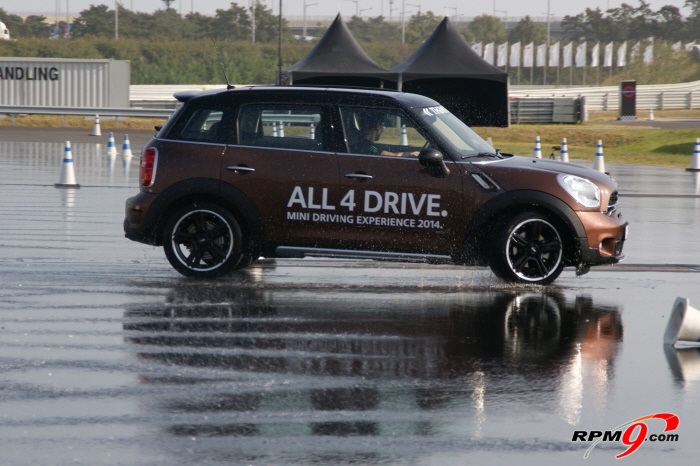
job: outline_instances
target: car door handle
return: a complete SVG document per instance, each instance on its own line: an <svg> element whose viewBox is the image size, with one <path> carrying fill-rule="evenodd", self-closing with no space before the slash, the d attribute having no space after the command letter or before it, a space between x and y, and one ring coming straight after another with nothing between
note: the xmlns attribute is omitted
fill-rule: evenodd
<svg viewBox="0 0 700 466"><path fill-rule="evenodd" d="M361 173L349 173L344 176L347 178L354 179L359 181L370 180L368 179L373 179L373 176L367 174Z"/></svg>
<svg viewBox="0 0 700 466"><path fill-rule="evenodd" d="M238 174L246 174L250 173L255 172L255 169L244 165L238 165L234 166L230 166L226 167L226 170L233 171L237 173Z"/></svg>

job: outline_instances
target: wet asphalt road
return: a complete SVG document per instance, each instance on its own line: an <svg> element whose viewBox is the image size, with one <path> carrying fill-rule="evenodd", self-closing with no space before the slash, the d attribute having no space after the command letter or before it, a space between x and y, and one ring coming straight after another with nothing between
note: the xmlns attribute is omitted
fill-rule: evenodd
<svg viewBox="0 0 700 466"><path fill-rule="evenodd" d="M129 465L182 464L504 464L516 461L532 464L611 464L626 447L620 442L602 442L583 460L589 442L571 442L574 430L604 431L649 414L672 413L680 418L677 442L645 442L627 461L644 464L696 461L700 428L700 352L663 350L662 337L674 299L682 295L700 307L700 201L697 175L676 169L605 164L621 186L622 209L632 225L623 265L595 269L581 278L568 269L551 287L506 287L486 269L334 260L264 261L237 275L213 281L189 281L171 269L160 250L127 241L121 231L124 200L136 192L139 153L150 132L130 133L134 159L105 156L105 142L74 131L12 133L4 128L0 130L0 251L0 463L8 465L41 464ZM56 190L65 139L71 139L80 190ZM648 420L649 434L662 433L663 423Z"/></svg>

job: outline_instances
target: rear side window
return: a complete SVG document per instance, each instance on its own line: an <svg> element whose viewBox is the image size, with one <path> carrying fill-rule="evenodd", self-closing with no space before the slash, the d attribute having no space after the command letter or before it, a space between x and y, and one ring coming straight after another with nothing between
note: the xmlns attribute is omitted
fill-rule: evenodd
<svg viewBox="0 0 700 466"><path fill-rule="evenodd" d="M239 116L239 144L250 146L311 151L318 150L324 150L324 128L322 107L311 105L279 104L250 104L242 107Z"/></svg>
<svg viewBox="0 0 700 466"><path fill-rule="evenodd" d="M223 109L218 107L200 106L191 106L182 114L177 123L170 132L167 137L173 139L187 141L210 143L226 143L229 139L231 125L229 122L228 112Z"/></svg>

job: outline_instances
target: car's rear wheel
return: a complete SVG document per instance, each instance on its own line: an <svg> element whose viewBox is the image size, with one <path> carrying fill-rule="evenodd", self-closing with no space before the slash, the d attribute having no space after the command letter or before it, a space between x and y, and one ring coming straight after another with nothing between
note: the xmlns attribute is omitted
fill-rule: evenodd
<svg viewBox="0 0 700 466"><path fill-rule="evenodd" d="M564 244L560 230L555 223L539 212L525 212L514 217L498 232L492 245L491 268L496 275L502 279L509 282L540 284L548 284L554 281L562 272L564 265Z"/></svg>
<svg viewBox="0 0 700 466"><path fill-rule="evenodd" d="M238 221L228 210L214 203L193 203L180 209L170 216L165 225L163 243L165 255L172 266L179 272L186 276L206 278L218 276L237 269L242 257L242 233Z"/></svg>

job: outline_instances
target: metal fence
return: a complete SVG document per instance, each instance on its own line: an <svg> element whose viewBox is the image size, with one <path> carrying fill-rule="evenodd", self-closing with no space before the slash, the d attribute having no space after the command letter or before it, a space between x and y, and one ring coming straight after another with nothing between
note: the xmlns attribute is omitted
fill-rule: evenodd
<svg viewBox="0 0 700 466"><path fill-rule="evenodd" d="M124 108L94 107L59 107L12 105L14 106L0 106L0 114L15 115L53 115L76 116L95 116L93 115L120 117L161 118L167 118L173 113L173 109L139 108L128 107Z"/></svg>
<svg viewBox="0 0 700 466"><path fill-rule="evenodd" d="M538 86L509 86L509 94L510 100L531 98L540 99L552 99L559 98L576 99L584 97L587 110L600 111L619 111L619 86L597 86L564 87ZM700 81L688 83L657 85L637 85L637 94L636 98L638 110L692 109L700 108ZM206 90L224 87L221 85L171 85L167 86L153 85L131 85L130 90L130 98L132 107L162 108L167 107L173 108L176 104L173 93L184 90Z"/></svg>
<svg viewBox="0 0 700 466"><path fill-rule="evenodd" d="M11 125L14 126L15 122L15 117L19 115L56 115L64 117L64 125L66 124L65 119L69 116L88 116L115 117L118 126L120 118L167 118L173 113L174 109L160 109L154 108L150 109L138 108L79 107L13 106L0 106L0 115L9 115L11 119Z"/></svg>
<svg viewBox="0 0 700 466"><path fill-rule="evenodd" d="M515 124L527 122L573 122L585 119L585 111L619 111L620 97L620 86L588 87L574 87L510 86L509 90L511 122ZM23 114L43 114L73 116L105 115L103 116L125 117L167 118L178 105L172 94L186 90L205 90L222 88L222 85L131 85L130 90L130 108L111 108L89 107L4 106L0 107L0 114L14 115ZM650 110L685 109L700 109L700 81L688 83L661 85L637 85L636 104L638 112ZM574 104L562 103L566 101Z"/></svg>
<svg viewBox="0 0 700 466"><path fill-rule="evenodd" d="M149 108L175 108L178 103L173 96L177 92L197 90L203 91L221 88L225 88L225 85L167 85L163 86L159 85L130 85L130 102L132 107Z"/></svg>
<svg viewBox="0 0 700 466"><path fill-rule="evenodd" d="M510 100L510 121L512 124L529 123L577 123L584 120L584 106L585 98L542 98L538 99L532 98L516 98Z"/></svg>
<svg viewBox="0 0 700 466"><path fill-rule="evenodd" d="M561 87L557 88L510 86L509 93L511 99L515 98L524 99L532 98L536 99L557 98L580 98L585 97L586 108L590 111L619 111L620 99L620 91L619 86L589 87ZM638 111L651 110L686 109L695 109L700 108L700 80L689 83L658 85L637 85L636 92L636 106Z"/></svg>

